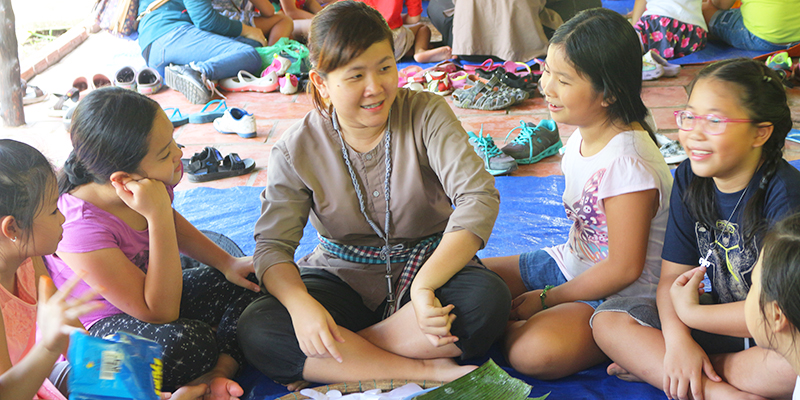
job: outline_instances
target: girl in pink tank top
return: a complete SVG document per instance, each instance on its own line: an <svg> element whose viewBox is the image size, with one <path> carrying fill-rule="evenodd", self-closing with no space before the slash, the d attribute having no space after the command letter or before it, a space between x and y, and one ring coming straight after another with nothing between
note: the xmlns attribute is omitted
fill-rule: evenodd
<svg viewBox="0 0 800 400"><path fill-rule="evenodd" d="M40 152L25 144L8 139L0 141L0 317L0 391L3 399L65 399L68 394L59 392L48 378L57 360L67 349L69 332L83 328L77 318L99 306L83 297L67 304L66 299L79 278L74 279L57 292L48 275L41 257L54 252L61 237L64 217L56 206L58 195L55 175L50 164ZM40 279L38 293L36 289L36 278ZM40 337L37 342L37 321Z"/></svg>

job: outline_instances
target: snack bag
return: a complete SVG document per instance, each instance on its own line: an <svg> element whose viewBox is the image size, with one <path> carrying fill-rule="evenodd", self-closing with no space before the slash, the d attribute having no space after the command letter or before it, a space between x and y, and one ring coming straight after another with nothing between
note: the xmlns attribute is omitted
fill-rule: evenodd
<svg viewBox="0 0 800 400"><path fill-rule="evenodd" d="M73 369L69 378L70 400L114 400L119 399L158 400L160 396L162 376L161 346L153 341L123 332L102 338L93 337L80 332L76 332L71 335L68 359Z"/></svg>

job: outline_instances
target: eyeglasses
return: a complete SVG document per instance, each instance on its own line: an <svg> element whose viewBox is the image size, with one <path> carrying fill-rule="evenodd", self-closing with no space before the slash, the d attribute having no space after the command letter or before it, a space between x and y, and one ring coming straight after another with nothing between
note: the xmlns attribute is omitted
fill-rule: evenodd
<svg viewBox="0 0 800 400"><path fill-rule="evenodd" d="M700 119L703 123L703 132L712 135L718 135L724 133L728 123L733 123L754 122L754 120L746 119L730 119L712 114L696 115L690 111L686 110L679 110L674 112L677 124L680 130L688 131L693 129L695 125L695 120Z"/></svg>

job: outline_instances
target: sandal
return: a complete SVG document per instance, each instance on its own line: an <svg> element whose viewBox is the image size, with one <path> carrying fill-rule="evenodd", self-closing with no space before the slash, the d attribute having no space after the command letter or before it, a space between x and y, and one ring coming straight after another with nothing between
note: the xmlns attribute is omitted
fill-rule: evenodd
<svg viewBox="0 0 800 400"><path fill-rule="evenodd" d="M217 118L219 118L223 116L225 110L228 108L226 102L218 99L210 101L202 108L200 112L195 113L188 115L189 123L197 124L208 123L213 121ZM206 111L210 107L215 104L217 104L215 108L211 110Z"/></svg>
<svg viewBox="0 0 800 400"><path fill-rule="evenodd" d="M514 96L506 92L500 91L494 91L486 86L483 82L478 81L472 86L467 85L464 89L458 89L453 94L454 104L460 108L487 110L495 110L504 109L516 103Z"/></svg>
<svg viewBox="0 0 800 400"><path fill-rule="evenodd" d="M172 123L174 128L187 124L189 121L189 116L183 116L179 109L174 107L170 107L168 108L164 108L164 111L167 115Z"/></svg>
<svg viewBox="0 0 800 400"><path fill-rule="evenodd" d="M469 72L473 72L479 68L483 69L487 71L491 71L498 68L504 67L504 63L493 63L493 59L489 58L482 63L478 65L471 65L469 64L463 65L463 69Z"/></svg>
<svg viewBox="0 0 800 400"><path fill-rule="evenodd" d="M49 94L36 86L28 85L26 81L22 78L21 83L22 91L24 92L23 99L23 105L27 105L37 103L46 100Z"/></svg>
<svg viewBox="0 0 800 400"><path fill-rule="evenodd" d="M514 98L516 102L521 102L529 98L530 96L529 92L518 88L513 88L501 82L501 81L498 75L504 75L504 72L500 71L501 72L496 72L489 78L485 80L473 75L466 78L466 85L474 84L474 82L480 81L484 83L487 87L496 92L500 91L509 93Z"/></svg>
<svg viewBox="0 0 800 400"><path fill-rule="evenodd" d="M529 96L537 90L537 84L539 76L531 74L515 74L517 73L503 71L499 69L495 69L492 73L481 69L477 69L476 72L479 77L488 80L492 78L492 76L497 76L502 83L512 88L522 90L529 93Z"/></svg>
<svg viewBox="0 0 800 400"><path fill-rule="evenodd" d="M223 158L218 149L209 146L205 148L199 153L195 153L189 161L186 170L190 182L205 182L218 179L243 175L251 172L255 166L255 161L249 158L242 160L237 153L231 153Z"/></svg>

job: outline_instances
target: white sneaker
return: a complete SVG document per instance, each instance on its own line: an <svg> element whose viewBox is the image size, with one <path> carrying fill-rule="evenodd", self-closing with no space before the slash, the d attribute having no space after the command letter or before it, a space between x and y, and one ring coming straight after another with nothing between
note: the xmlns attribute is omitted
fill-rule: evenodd
<svg viewBox="0 0 800 400"><path fill-rule="evenodd" d="M656 134L656 138L660 145L660 151L665 160L666 164L677 164L683 161L688 158L687 154L678 141L670 140L662 135ZM667 140L666 142L662 142L662 138Z"/></svg>
<svg viewBox="0 0 800 400"><path fill-rule="evenodd" d="M233 107L225 110L223 116L214 120L213 125L216 130L224 134L236 134L243 138L252 138L256 136L256 123L254 115L240 108Z"/></svg>
<svg viewBox="0 0 800 400"><path fill-rule="evenodd" d="M648 62L654 64L661 65L663 69L663 76L670 77L674 77L678 75L680 70L681 66L676 64L672 64L651 49L643 57L643 62Z"/></svg>

